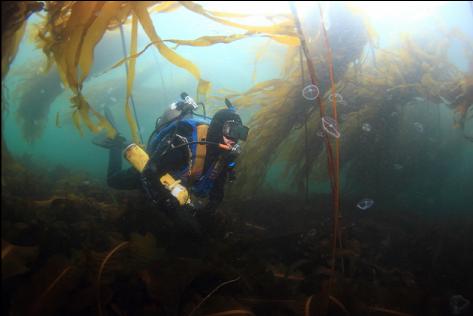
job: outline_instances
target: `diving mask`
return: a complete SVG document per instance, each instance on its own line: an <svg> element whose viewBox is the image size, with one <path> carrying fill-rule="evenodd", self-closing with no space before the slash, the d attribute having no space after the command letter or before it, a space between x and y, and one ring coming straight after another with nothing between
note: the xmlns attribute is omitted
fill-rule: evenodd
<svg viewBox="0 0 473 316"><path fill-rule="evenodd" d="M249 128L245 126L240 122L233 120L228 120L230 121L225 121L223 125L223 135L228 138L236 141L241 140L246 141L248 135L249 129Z"/></svg>

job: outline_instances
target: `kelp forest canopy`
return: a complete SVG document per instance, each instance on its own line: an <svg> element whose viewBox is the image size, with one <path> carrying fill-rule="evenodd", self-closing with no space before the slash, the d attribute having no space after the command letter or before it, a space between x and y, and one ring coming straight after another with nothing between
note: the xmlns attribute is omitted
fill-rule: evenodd
<svg viewBox="0 0 473 316"><path fill-rule="evenodd" d="M170 63L190 73L197 83L196 97L214 109L222 106L224 98L229 98L238 109L250 111L250 132L239 167L239 194L251 195L261 185L273 162L284 161L285 172L300 190L307 185L308 174L320 180L326 176L327 145L334 144L342 149L335 163L341 168L349 161L363 161L362 152L356 150L360 145L360 115L365 122L381 116L391 117L377 135L387 139L392 130L401 130L400 121L390 114L399 112L399 106L415 98L422 98L433 104L444 104L456 114L451 128L463 129L466 120L470 117L473 97L473 41L457 29L449 29L439 24L435 36L416 37L409 34L402 35L397 46L390 48L380 47L378 35L366 16L350 5L340 2L332 3L329 11L315 2L302 19L302 33L298 33L294 14L288 8L287 13L263 16L265 23L260 25L247 23L245 19L254 15L210 10L197 2L183 1L34 1L2 2L2 28L2 81L7 74L22 39L28 18L37 11L42 20L30 35L46 57L45 65L33 67L44 71L34 74L20 90L17 118L23 129L23 137L31 143L40 136L45 124L50 105L61 91L61 86L71 91L72 122L81 135L85 128L94 133L105 130L111 138L117 133L98 109L98 105L86 98L83 92L84 81L92 80L91 71L94 65L94 50L107 32L116 30L125 24L131 27L131 37L126 58L119 60L105 72L127 63L125 104L123 108L134 142L140 143L138 127L132 110L131 98L134 86L136 62L147 49L155 49ZM205 78L191 57L185 57L176 51L179 46L202 47L243 41L251 37L265 37L284 46L284 54L279 55L280 77L257 83L247 91L239 92L232 87L213 89L212 82ZM235 30L233 35L206 35L193 39L160 38L160 29L153 23L152 17L157 14L173 14L178 10L185 10ZM461 44L471 67L465 71L459 69L448 60L448 51L454 42ZM333 117L343 137L336 140L323 133L322 117ZM317 78L317 96L309 100L303 97L302 91L311 81L311 75ZM141 26L149 41L145 47L138 47L138 30ZM255 54L255 64L265 57L266 46ZM307 66L307 57L313 63L315 74ZM34 91L48 91L38 98ZM301 47L303 41L309 50L304 53ZM7 110L2 97L2 112ZM325 147L321 136L325 136Z"/></svg>

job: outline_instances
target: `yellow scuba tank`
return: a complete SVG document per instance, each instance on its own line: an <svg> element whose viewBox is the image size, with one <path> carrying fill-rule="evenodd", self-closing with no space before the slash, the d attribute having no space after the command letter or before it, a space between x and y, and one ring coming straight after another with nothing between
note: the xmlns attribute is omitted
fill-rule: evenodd
<svg viewBox="0 0 473 316"><path fill-rule="evenodd" d="M148 155L141 147L136 144L133 143L131 144L125 148L124 153L125 159L130 162L130 164L134 167L141 173L144 169L149 159Z"/></svg>

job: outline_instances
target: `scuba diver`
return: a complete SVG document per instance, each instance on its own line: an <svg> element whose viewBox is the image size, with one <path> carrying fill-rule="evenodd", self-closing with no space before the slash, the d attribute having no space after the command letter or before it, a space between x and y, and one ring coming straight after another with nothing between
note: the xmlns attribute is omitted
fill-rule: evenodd
<svg viewBox="0 0 473 316"><path fill-rule="evenodd" d="M240 152L238 141L247 139L248 127L244 126L240 117L229 100L225 99L226 109L219 110L211 120L205 116L205 107L203 103L199 103L204 108L204 115L197 114L198 104L185 93L181 93L182 100L172 103L162 116L157 119L155 129L150 136L145 151L139 146L133 143L127 144L125 138L118 133L114 139L106 138L101 141L94 140L95 144L109 149L109 163L107 173L107 182L109 186L118 189L143 189L154 204L168 212L179 209L186 209L192 211L196 214L203 213L212 214L223 199L224 193L224 186L227 179L231 181L235 179L235 160ZM133 166L122 171L122 153ZM116 125L109 110L105 107L105 115L116 130Z"/></svg>

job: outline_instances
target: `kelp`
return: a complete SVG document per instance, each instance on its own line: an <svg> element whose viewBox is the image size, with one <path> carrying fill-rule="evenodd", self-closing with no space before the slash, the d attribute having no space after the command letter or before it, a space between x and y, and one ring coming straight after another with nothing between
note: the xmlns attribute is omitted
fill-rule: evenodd
<svg viewBox="0 0 473 316"><path fill-rule="evenodd" d="M35 12L39 11L43 8L43 4L38 1L4 1L2 4L2 64L2 82L8 71L11 63L15 57L20 43L23 37L28 17Z"/></svg>
<svg viewBox="0 0 473 316"><path fill-rule="evenodd" d="M334 23L327 34L333 51L334 75L336 91L344 97L344 104L338 105L339 125L342 136L340 146L342 154L341 166L352 161L352 169L360 168L353 162L363 159L360 147L365 146L361 126L362 122L374 122L380 117L392 117L389 121L390 127L376 133L377 140L390 135L392 129L396 129L397 105L404 104L418 95L433 103L446 105L456 112L456 126L461 127L472 101L471 75L460 71L447 60L449 46L445 40L451 32L445 32L445 37L440 36L440 40L419 42L406 35L402 36L399 47L389 50L376 48L376 34L360 16L350 16L341 24ZM301 76L301 69L306 65L300 62L298 50L289 48L286 55L286 60L282 66L281 86L286 85L287 89L278 88L271 90L271 81L260 83L238 96L232 95L235 104L240 107L259 106L250 123L250 136L244 146L244 155L239 167L240 176L233 191L244 198L254 193L262 184L271 165L280 164L284 165L283 178L291 177L292 183L299 192L305 187L304 179L309 172L310 178L318 182L328 179L325 166L327 157L322 145L320 116L310 103L302 98L301 91L307 83L307 74ZM308 36L314 48L311 53L320 84L318 88L323 101L330 105L324 115L332 116L329 99L329 73L321 38L311 29ZM472 51L470 41L456 34L465 49L465 56L470 56ZM373 52L362 50L370 41L376 51L376 59L368 58ZM348 22L352 23L350 38L344 31ZM307 121L307 132L302 128ZM261 161L269 162L265 167ZM306 139L309 146L305 147Z"/></svg>
<svg viewBox="0 0 473 316"><path fill-rule="evenodd" d="M164 42L173 42L178 47L182 45L197 46L206 46L222 43L229 43L252 36L266 36L284 45L299 46L299 40L293 29L293 21L289 15L265 15L271 25L264 26L253 26L226 20L226 18L245 18L255 14L240 14L229 12L210 11L193 2L141 2L91 1L84 2L66 1L62 2L44 2L45 15L41 15L43 22L33 30L37 35L37 44L48 58L48 69L54 63L64 86L70 89L73 94L71 101L74 109L71 120L82 135L84 123L93 134L105 128L109 137L113 137L116 132L103 116L84 97L82 90L83 84L90 74L94 61L94 50L107 31L115 29L130 20L133 25L137 25L128 17L135 16L145 31L151 42L167 60L192 74L198 82L197 91L197 98L201 97L206 98L211 88L210 82L201 78L200 71L193 62L181 56L164 44ZM155 30L149 13L168 13L182 7L222 24L246 30L248 33L225 36L203 36L194 40L168 39L163 42ZM10 46L10 53L2 55L2 78L4 74L4 64L11 61L11 56L15 54L21 35L21 29L25 29L23 22L21 27L8 27L9 33L8 42L13 45L2 46L2 51ZM30 13L41 8L40 2L21 2L20 7L15 10L20 14L14 18L24 22ZM137 54L131 52L131 57L126 58L130 64L127 82L127 95L131 96L134 77L132 66L139 55L147 48ZM127 97L125 108L125 114L131 129L133 139L137 142L136 119L132 117Z"/></svg>
<svg viewBox="0 0 473 316"><path fill-rule="evenodd" d="M14 97L19 100L16 118L21 127L23 137L27 142L31 143L40 137L46 125L49 112L51 105L56 98L63 90L60 84L60 79L58 73L54 67L45 72L36 71L35 68L39 68L42 62L33 64L27 66L28 70L23 83L18 86L14 93Z"/></svg>
<svg viewBox="0 0 473 316"><path fill-rule="evenodd" d="M102 307L104 303L102 300L102 287L110 284L118 273L125 274L130 274L135 273L143 269L156 260L164 253L157 246L156 238L149 232L143 236L135 233L131 235L129 241L122 241L116 244L110 251L101 254L97 253L93 253L93 260L98 264L97 269L97 273L95 277L96 291L96 300L98 313L102 316Z"/></svg>
<svg viewBox="0 0 473 316"><path fill-rule="evenodd" d="M14 299L14 303L11 315L39 315L52 314L59 309L65 306L67 303L66 299L72 290L78 285L81 274L78 269L71 264L67 259L61 256L52 256L43 267L36 271L31 280L32 282L24 285L22 290L18 292Z"/></svg>

